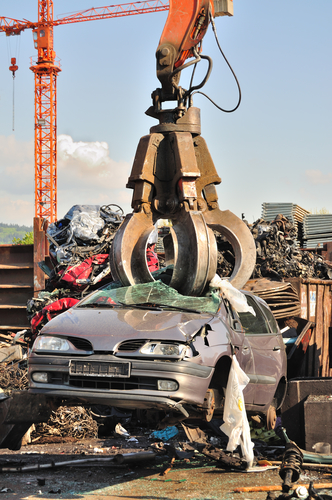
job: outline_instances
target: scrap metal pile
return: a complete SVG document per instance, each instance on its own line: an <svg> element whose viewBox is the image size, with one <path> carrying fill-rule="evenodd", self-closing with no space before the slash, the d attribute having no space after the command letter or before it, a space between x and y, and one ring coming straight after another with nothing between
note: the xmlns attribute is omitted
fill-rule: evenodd
<svg viewBox="0 0 332 500"><path fill-rule="evenodd" d="M40 292L38 296L28 301L27 308L27 313L31 326L32 336L34 337L46 322L56 315L70 308L91 291L112 280L109 259L110 247L115 234L124 217L123 211L119 206L113 204L105 206L85 205L74 205L61 220L49 225L47 235L50 245L49 249L50 257L53 268L49 269L43 262L40 266L49 277L46 283L45 291Z"/></svg>
<svg viewBox="0 0 332 500"><path fill-rule="evenodd" d="M36 424L32 436L32 441L38 441L40 444L46 442L55 442L54 437L58 436L63 442L63 438L72 438L77 439L94 438L98 437L98 424L92 415L90 409L79 406L67 408L69 407L60 406L57 410L52 412L50 419L46 422Z"/></svg>
<svg viewBox="0 0 332 500"><path fill-rule="evenodd" d="M50 257L54 266L47 286L53 289L58 285L64 285L79 292L83 287L94 285L99 282L110 273L108 258L111 244L115 234L124 217L123 210L116 205L99 206L89 205L74 205L67 213L64 218L50 225L47 230L47 237L50 243Z"/></svg>
<svg viewBox="0 0 332 500"><path fill-rule="evenodd" d="M296 237L297 233L297 227L280 213L272 222L260 218L249 227L255 240L257 255L256 265L253 273L252 278L267 278L279 281L293 277L325 279L332 279L332 264L324 260L318 253L302 250L298 246ZM219 235L216 235L218 250L218 265L217 272L222 276L229 276L233 268L235 260L233 249L226 239Z"/></svg>
<svg viewBox="0 0 332 500"><path fill-rule="evenodd" d="M23 440L26 443L38 441L39 443L50 442L55 442L57 435L62 442L64 438L73 439L94 438L98 436L98 429L99 425L89 409L78 406L69 408L60 406L56 411L52 411L50 418L47 422L33 425ZM29 385L28 378L27 354L28 346L25 340L26 329L16 335L12 334L5 335L1 334L0 343L0 401L12 396L14 392L26 391Z"/></svg>

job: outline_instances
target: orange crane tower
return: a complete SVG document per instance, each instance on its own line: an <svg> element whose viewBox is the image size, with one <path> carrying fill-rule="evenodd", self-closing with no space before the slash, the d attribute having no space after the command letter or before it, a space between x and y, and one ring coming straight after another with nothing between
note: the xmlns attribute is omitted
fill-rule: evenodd
<svg viewBox="0 0 332 500"><path fill-rule="evenodd" d="M53 0L38 0L38 21L34 23L24 20L18 20L4 17L0 17L0 31L5 32L7 36L18 35L26 29L33 29L34 45L38 52L37 61L29 68L34 72L35 80L35 217L46 219L50 222L54 222L57 218L57 93L56 89L58 72L61 71L59 64L56 60L53 41L53 32L54 26L73 23L133 15L154 12L165 11L169 9L168 0L155 0L115 5L90 9L79 12L54 20L53 9ZM16 59L12 57L10 69L14 74L17 69Z"/></svg>

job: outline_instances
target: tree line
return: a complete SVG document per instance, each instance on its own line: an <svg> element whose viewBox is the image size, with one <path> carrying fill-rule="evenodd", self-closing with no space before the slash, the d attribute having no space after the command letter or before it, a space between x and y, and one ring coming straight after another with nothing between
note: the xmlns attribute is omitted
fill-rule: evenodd
<svg viewBox="0 0 332 500"><path fill-rule="evenodd" d="M14 239L14 242L18 240L23 240L26 234L32 232L33 229L32 226L28 226L16 224L12 224L0 223L0 244L12 244Z"/></svg>

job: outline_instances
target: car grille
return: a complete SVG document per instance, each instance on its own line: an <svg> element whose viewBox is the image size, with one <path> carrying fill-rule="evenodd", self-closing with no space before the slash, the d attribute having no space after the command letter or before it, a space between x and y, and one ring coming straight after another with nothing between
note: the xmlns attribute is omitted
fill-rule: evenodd
<svg viewBox="0 0 332 500"><path fill-rule="evenodd" d="M105 378L89 376L88 378L83 376L82 377L78 376L73 377L69 376L69 386L73 387L91 389L116 390L130 391L135 390L157 390L157 382L155 378L143 377L134 377L123 379L109 378Z"/></svg>
<svg viewBox="0 0 332 500"><path fill-rule="evenodd" d="M134 352L140 349L146 342L146 340L142 339L138 339L140 340L129 340L125 341L120 344L119 345L117 349L119 351Z"/></svg>
<svg viewBox="0 0 332 500"><path fill-rule="evenodd" d="M66 384L68 385L68 375L60 372L50 372L49 375L49 383L57 385L61 385Z"/></svg>
<svg viewBox="0 0 332 500"><path fill-rule="evenodd" d="M90 341L86 340L87 339L72 337L68 337L68 339L74 346L76 348L80 350L89 351L89 352L93 351L93 347Z"/></svg>

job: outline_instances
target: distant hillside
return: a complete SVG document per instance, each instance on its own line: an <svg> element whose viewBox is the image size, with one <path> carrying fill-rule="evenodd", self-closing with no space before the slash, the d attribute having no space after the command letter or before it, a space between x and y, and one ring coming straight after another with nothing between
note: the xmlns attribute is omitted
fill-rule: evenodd
<svg viewBox="0 0 332 500"><path fill-rule="evenodd" d="M18 238L20 239L24 237L27 232L31 232L33 230L32 226L21 226L17 224L13 224L11 225L3 223L0 223L0 244L11 244L13 239L14 238Z"/></svg>

